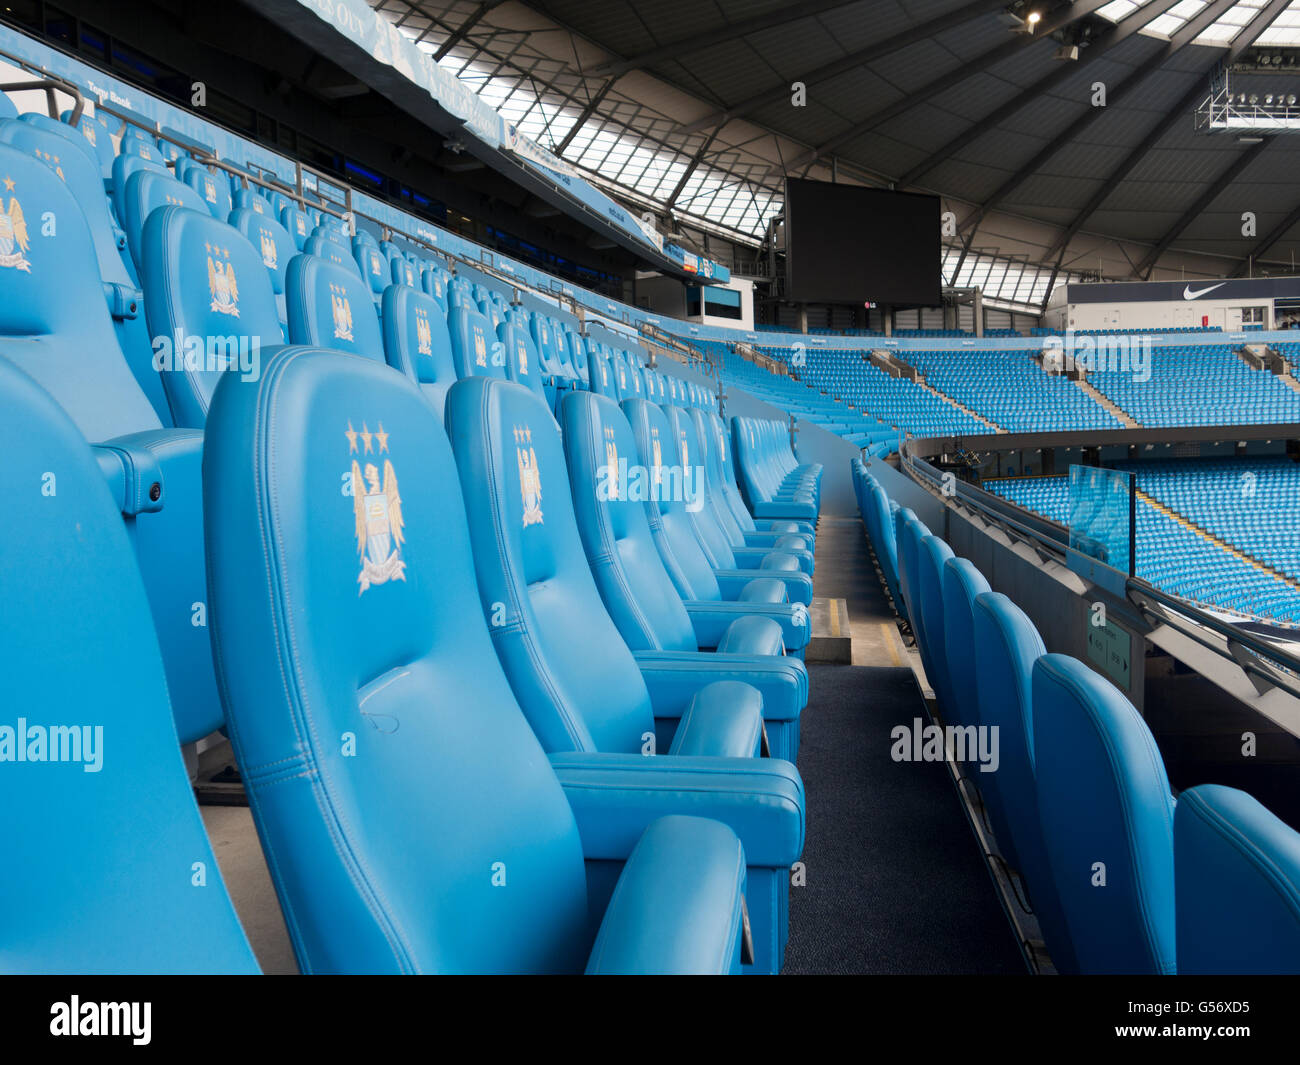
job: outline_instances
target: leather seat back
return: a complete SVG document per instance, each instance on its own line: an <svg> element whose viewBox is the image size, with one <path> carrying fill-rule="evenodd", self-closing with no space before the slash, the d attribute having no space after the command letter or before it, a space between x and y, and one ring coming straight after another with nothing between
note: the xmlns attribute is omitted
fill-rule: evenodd
<svg viewBox="0 0 1300 1065"><path fill-rule="evenodd" d="M262 257L240 233L214 219L207 211L167 206L150 215L143 236L144 305L151 335L185 342L192 338L218 355L243 350L247 359L257 349L258 368L283 340L273 288ZM177 359L161 373L164 387L176 426L199 428L204 425L213 393L223 374L205 352L201 367Z"/></svg>
<svg viewBox="0 0 1300 1065"><path fill-rule="evenodd" d="M1179 974L1300 974L1300 835L1246 792L1218 785L1201 785L1180 793L1175 817L1174 838L1176 896L1177 966Z"/></svg>
<svg viewBox="0 0 1300 1065"><path fill-rule="evenodd" d="M0 305L0 352L50 392L91 442L162 426L160 419L122 355L105 298L90 229L72 191L33 156L0 143L0 171L6 179L6 233L0 240L0 253L13 265L3 268L5 290ZM41 234L41 221L50 211L59 222L49 237Z"/></svg>
<svg viewBox="0 0 1300 1065"><path fill-rule="evenodd" d="M954 699L945 640L944 585L943 573L946 562L954 557L951 548L939 537L927 534L918 545L917 579L919 587L920 611L924 619L922 629L924 643L922 650L925 668L939 702L945 721L952 720Z"/></svg>
<svg viewBox="0 0 1300 1065"><path fill-rule="evenodd" d="M490 617L504 608L504 617L494 617L491 632L501 662L530 724L546 751L638 752L655 727L648 692L635 661L601 602L578 534L561 439L547 405L522 385L488 378L470 378L453 388L447 400L447 423L466 501L483 611Z"/></svg>
<svg viewBox="0 0 1300 1065"><path fill-rule="evenodd" d="M142 262L142 244L144 225L153 211L166 206L177 206L208 213L207 207L195 190L167 174L141 169L128 178L123 201L126 213L123 223L132 260L140 271Z"/></svg>
<svg viewBox="0 0 1300 1065"><path fill-rule="evenodd" d="M1036 661L1031 675L1036 789L1046 851L1082 973L1172 973L1175 968L1173 821L1175 804L1158 749L1144 721L1123 694L1077 659L1048 653Z"/></svg>
<svg viewBox="0 0 1300 1065"><path fill-rule="evenodd" d="M385 361L383 341L378 319L370 293L357 273L329 260L304 253L291 260L287 276L288 329L290 341L295 344L308 344L356 354L380 361Z"/></svg>
<svg viewBox="0 0 1300 1065"><path fill-rule="evenodd" d="M102 180L111 180L113 163L116 157L111 131L106 123L97 116L83 111L75 127L71 126L72 110L61 112L60 121L75 129L79 136L83 136L94 150Z"/></svg>
<svg viewBox="0 0 1300 1065"><path fill-rule="evenodd" d="M947 709L946 721L960 725L980 725L976 675L976 656L974 644L974 601L977 596L990 590L988 582L972 562L963 558L948 558L941 571L943 608L944 648L951 699Z"/></svg>
<svg viewBox="0 0 1300 1065"><path fill-rule="evenodd" d="M302 253L323 259L355 275L358 281L362 280L360 270L348 247L339 240L332 240L320 235L312 235L304 244ZM333 228L316 226L316 234L323 228Z"/></svg>
<svg viewBox="0 0 1300 1065"><path fill-rule="evenodd" d="M640 475L641 490L648 488L648 471L635 469L640 463L631 425L613 398L593 392L575 392L562 399L560 412L577 523L587 559L605 606L627 645L634 650L699 650L691 620L656 547L643 503L636 498L631 480Z"/></svg>
<svg viewBox="0 0 1300 1065"><path fill-rule="evenodd" d="M706 467L707 455L692 415L698 412L679 407L669 407L666 412L675 447L688 489L685 510L712 566L718 569L736 569L737 565L731 542L708 504L708 477Z"/></svg>
<svg viewBox="0 0 1300 1065"><path fill-rule="evenodd" d="M385 354L390 365L400 370L419 385L439 418L443 417L446 394L456 379L450 335L440 306L423 292L406 285L393 284L384 291L381 315Z"/></svg>
<svg viewBox="0 0 1300 1065"><path fill-rule="evenodd" d="M222 388L209 420L204 472L214 642L231 736L297 956L304 972L580 972L590 940L582 849L570 807L500 668L478 600L465 510L448 439L415 383L382 364L315 349L288 348L271 363L257 389ZM350 470L354 492L339 493L339 472Z"/></svg>
<svg viewBox="0 0 1300 1065"><path fill-rule="evenodd" d="M226 221L234 208L228 185L220 176L212 173L205 167L195 165L186 168L183 180L196 191L215 219Z"/></svg>
<svg viewBox="0 0 1300 1065"><path fill-rule="evenodd" d="M691 515L686 510L685 490L686 472L682 469L672 430L661 408L645 400L634 398L623 401L622 407L632 427L638 463L649 472L651 490L647 495L644 506L656 546L680 596L686 600L715 601L721 600L721 592L713 568L695 536Z"/></svg>
<svg viewBox="0 0 1300 1065"><path fill-rule="evenodd" d="M505 350L507 375L509 379L525 386L546 403L545 393L542 378L543 371L537 350L530 337L519 326L503 321L497 328L497 335Z"/></svg>
<svg viewBox="0 0 1300 1065"><path fill-rule="evenodd" d="M998 731L999 766L996 772L984 774L980 784L1003 856L1020 871L1056 969L1064 973L1079 972L1072 942L1046 853L1038 807L1033 733L1032 678L1033 664L1047 652L1041 637L1029 618L1004 594L987 591L976 596L972 610L979 724Z"/></svg>
<svg viewBox="0 0 1300 1065"><path fill-rule="evenodd" d="M297 251L302 251L313 227L309 217L302 209L292 203L282 209L279 220L281 225L289 233Z"/></svg>
<svg viewBox="0 0 1300 1065"><path fill-rule="evenodd" d="M391 282L391 268L388 261L373 240L365 240L359 235L353 242L353 255L358 267L374 298L378 299L384 290Z"/></svg>
<svg viewBox="0 0 1300 1065"><path fill-rule="evenodd" d="M180 752L150 608L124 523L83 435L47 392L0 357L0 394L5 397L0 429L7 487L7 518L24 536L6 541L0 579L5 615L5 703L25 723L23 762L10 755L0 775L0 803L6 811L3 848L9 875L0 876L0 906L15 919L6 922L2 967L9 973L256 973L257 966L228 895L202 823ZM33 274L49 266L40 237L30 248ZM21 203L29 177L3 166ZM60 215L59 240L75 228ZM31 758L38 735L45 761ZM86 240L84 264L94 263Z"/></svg>
<svg viewBox="0 0 1300 1065"><path fill-rule="evenodd" d="M497 338L488 320L470 305L463 304L452 308L447 319L452 342L453 355L457 376L462 379L472 376L490 376L503 378L507 376L505 347Z"/></svg>
<svg viewBox="0 0 1300 1065"><path fill-rule="evenodd" d="M258 251L269 276L276 296L277 314L282 325L287 329L287 275L289 263L298 253L291 235L270 216L242 208L230 212L229 224L239 231Z"/></svg>

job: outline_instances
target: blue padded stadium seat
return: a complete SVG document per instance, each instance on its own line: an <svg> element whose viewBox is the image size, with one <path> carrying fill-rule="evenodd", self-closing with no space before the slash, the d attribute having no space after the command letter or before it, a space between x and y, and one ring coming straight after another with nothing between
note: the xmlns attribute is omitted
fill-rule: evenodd
<svg viewBox="0 0 1300 1065"><path fill-rule="evenodd" d="M256 973L257 965L228 896L202 823L178 745L153 619L120 512L84 437L46 391L0 356L0 388L5 410L0 429L7 487L38 486L8 492L8 518L25 538L8 538L0 560L0 588L5 614L5 705L25 723L25 761L9 756L0 777L0 802L8 813L3 831L3 852L11 875L0 876L0 906L22 920L6 921L0 936L0 972L29 974ZM32 758L36 736L45 740L43 761ZM37 251L32 266L40 270L46 257Z"/></svg>
<svg viewBox="0 0 1300 1065"><path fill-rule="evenodd" d="M9 120L16 119L19 113L15 105L9 96L5 92L0 92L0 120Z"/></svg>
<svg viewBox="0 0 1300 1065"><path fill-rule="evenodd" d="M644 669L647 662L688 662L720 679L742 679L761 690L773 754L793 759L798 750L798 716L807 700L807 671L797 657L778 654L782 644L801 649L808 640L808 618L796 619L792 607L775 602L682 602L654 545L644 506L636 500L623 466L635 453L631 427L613 399L576 391L563 399L561 410L570 485L579 533L587 559L608 614ZM718 648L715 655L700 655L700 647Z"/></svg>
<svg viewBox="0 0 1300 1065"><path fill-rule="evenodd" d="M945 644L944 583L944 568L947 561L954 557L951 548L940 537L929 535L922 538L918 546L917 584L919 589L919 605L923 620L921 637L924 641L923 656L927 677L932 685L945 721L952 721L954 697L949 670L949 661Z"/></svg>
<svg viewBox="0 0 1300 1065"><path fill-rule="evenodd" d="M229 224L244 236L258 251L269 276L276 299L277 315L283 327L287 328L287 274L289 262L298 254L293 241L289 233L268 214L259 214L246 208L238 208L229 213Z"/></svg>
<svg viewBox="0 0 1300 1065"><path fill-rule="evenodd" d="M127 237L128 249L140 275L142 263L142 239L145 224L153 211L166 206L177 206L207 212L206 205L195 190L167 174L148 170L139 170L129 176L123 198L124 211L123 228Z"/></svg>
<svg viewBox="0 0 1300 1065"><path fill-rule="evenodd" d="M407 285L393 284L384 291L381 318L386 358L390 365L400 370L419 385L439 418L443 417L447 392L457 379L454 366L451 340L441 307L425 293Z"/></svg>
<svg viewBox="0 0 1300 1065"><path fill-rule="evenodd" d="M974 602L977 596L991 590L982 573L968 559L951 557L943 563L942 576L943 623L944 635L943 643L951 699L947 707L945 721L956 725L980 725L979 715L974 634Z"/></svg>
<svg viewBox="0 0 1300 1065"><path fill-rule="evenodd" d="M724 499L741 529L746 533L757 530L802 535L811 542L815 541L815 527L812 522L800 520L762 518L751 514L744 501L737 484L731 446L731 436L719 416L711 413L709 419L714 428L723 473L722 484ZM677 378L666 374L669 387L674 388Z"/></svg>
<svg viewBox="0 0 1300 1065"><path fill-rule="evenodd" d="M577 533L561 441L543 401L520 385L489 378L471 378L451 391L446 418L468 511L480 595L505 672L543 747L549 751L588 750L635 753L660 729L657 749L672 752L682 739L688 716L654 714L648 690L634 659L602 605ZM703 692L703 705L692 719L701 753L736 756L756 756L762 728L761 697L751 688L737 700ZM493 616L507 603L505 618Z"/></svg>
<svg viewBox="0 0 1300 1065"><path fill-rule="evenodd" d="M107 124L96 115L83 112L74 128L91 145L95 153L101 178L106 184L111 179L113 163L116 157L111 132ZM60 121L71 126L72 112L69 108L60 114Z"/></svg>
<svg viewBox="0 0 1300 1065"><path fill-rule="evenodd" d="M126 205L125 201L127 186L130 177L138 171L147 170L170 177L170 173L156 156L149 158L123 151L114 161L111 183L111 200L116 219L125 232L126 224Z"/></svg>
<svg viewBox="0 0 1300 1065"><path fill-rule="evenodd" d="M972 610L979 724L999 731L999 769L981 776L980 786L1002 854L1019 872L1049 951L1058 973L1079 972L1068 927L1048 862L1038 808L1034 746L1031 681L1034 662L1046 653L1041 637L1027 616L1004 594L989 591L978 594Z"/></svg>
<svg viewBox="0 0 1300 1065"><path fill-rule="evenodd" d="M361 273L375 300L378 301L384 290L391 283L392 275L389 262L372 238L366 240L359 234L353 241L353 256Z"/></svg>
<svg viewBox="0 0 1300 1065"><path fill-rule="evenodd" d="M274 213L269 201L258 188L240 188L232 195L232 209L246 209L261 215L269 215L274 218Z"/></svg>
<svg viewBox="0 0 1300 1065"><path fill-rule="evenodd" d="M227 182L220 175L212 173L205 167L195 165L185 168L182 180L196 190L213 217L223 221L229 218L234 207Z"/></svg>
<svg viewBox="0 0 1300 1065"><path fill-rule="evenodd" d="M448 278L444 270L436 265L430 265L422 271L422 284L424 291L442 305L446 311L449 307Z"/></svg>
<svg viewBox="0 0 1300 1065"><path fill-rule="evenodd" d="M495 332L486 318L470 305L454 306L447 317L448 327L451 337L454 362L458 378L474 376L490 376L503 378L507 376L505 347L496 337Z"/></svg>
<svg viewBox="0 0 1300 1065"><path fill-rule="evenodd" d="M1167 974L1175 971L1173 820L1175 805L1158 749L1142 717L1115 687L1076 659L1048 653L1034 663L1031 681L1036 792L1047 855L1081 972Z"/></svg>
<svg viewBox="0 0 1300 1065"><path fill-rule="evenodd" d="M1300 835L1244 791L1217 785L1201 785L1180 793L1174 821L1177 963L1179 975L1242 974L1279 975L1300 973Z"/></svg>
<svg viewBox="0 0 1300 1065"><path fill-rule="evenodd" d="M279 220L284 229L289 233L294 243L296 250L301 251L310 235L313 225L308 215L299 207L291 203L281 209Z"/></svg>
<svg viewBox="0 0 1300 1065"><path fill-rule="evenodd" d="M143 233L144 306L151 334L160 338L200 338L212 350L215 341L230 342L241 352L241 374L254 377L270 353L284 342L273 287L261 253L235 229L214 219L206 210L169 206L151 213ZM176 426L203 428L213 392L224 371L206 353L201 365L177 362L162 371L163 384ZM231 349L227 344L217 355Z"/></svg>
<svg viewBox="0 0 1300 1065"><path fill-rule="evenodd" d="M755 528L743 530L726 500L724 481L725 476L721 452L725 434L705 411L696 410L689 413L702 454L705 471L705 503L712 511L713 519L722 530L733 548L750 548L777 549L794 553L801 561L801 568L810 575L815 571L815 561L812 553L813 541L812 536L787 532L761 531ZM663 375L657 375L657 385L663 385Z"/></svg>
<svg viewBox="0 0 1300 1065"><path fill-rule="evenodd" d="M349 352L380 361L385 361L382 333L371 296L359 274L327 259L304 253L291 260L287 277L288 334L290 342Z"/></svg>
<svg viewBox="0 0 1300 1065"><path fill-rule="evenodd" d="M645 400L634 398L623 401L623 409L633 430L637 462L649 472L651 487L643 504L658 550L679 594L685 599L705 601L736 600L744 594L756 594L756 589L745 590L755 580L782 584L789 603L806 606L812 599L812 579L800 570L797 558L778 552L756 569L714 569L695 534L686 496L687 474L680 465L680 454L675 454L673 433L661 408Z"/></svg>
<svg viewBox="0 0 1300 1065"><path fill-rule="evenodd" d="M796 567L811 577L813 569L813 556L801 545L778 546L773 544L753 547L740 543L734 545L715 515L710 498L707 464L708 457L693 416L700 412L680 407L670 407L665 409L674 449L680 459L680 469L690 471L694 497L684 509L709 562L715 569L728 570L769 566L789 569ZM790 559L794 559L795 567L790 565Z"/></svg>
<svg viewBox="0 0 1300 1065"><path fill-rule="evenodd" d="M45 118L44 122L0 122L0 143L12 145L40 160L61 177L74 194L90 227L99 272L118 343L135 378L163 425L171 425L171 417L158 374L153 365L153 349L142 311L136 271L126 251L126 237L113 218L104 191L98 163L84 148L70 152L62 150L62 140L54 137L48 127L61 125ZM64 130L74 138L79 135L64 125Z"/></svg>
<svg viewBox="0 0 1300 1065"><path fill-rule="evenodd" d="M552 399L547 395L543 382L543 370L537 349L528 333L523 328L508 321L503 321L497 328L497 337L505 349L507 375L509 379L527 387L550 408Z"/></svg>
<svg viewBox="0 0 1300 1065"><path fill-rule="evenodd" d="M319 235L322 228L332 232L332 227L316 226L315 234L307 240L303 247L303 253L324 259L355 274L358 280L361 280L361 272L348 247L340 241L335 241Z"/></svg>
<svg viewBox="0 0 1300 1065"><path fill-rule="evenodd" d="M420 278L420 271L418 267L403 256L398 255L390 258L390 271L392 282L423 290ZM440 306L440 313L445 323L446 311Z"/></svg>
<svg viewBox="0 0 1300 1065"><path fill-rule="evenodd" d="M604 972L737 971L746 856L734 832L711 820L659 816L684 782L635 755L626 794L641 786L649 799L634 810L605 793L568 796L522 715L497 660L477 599L465 511L447 438L416 383L369 360L306 348L287 348L272 362L256 389L220 388L209 420L204 479L210 528L214 637L231 737L299 965L306 973ZM589 891L584 859L623 874L603 899ZM338 470L351 464L361 497L339 494ZM356 429L374 429L373 450L362 453ZM225 533L250 527L261 531L256 538ZM651 795L645 774L660 778L661 789ZM734 768L748 782L752 758Z"/></svg>

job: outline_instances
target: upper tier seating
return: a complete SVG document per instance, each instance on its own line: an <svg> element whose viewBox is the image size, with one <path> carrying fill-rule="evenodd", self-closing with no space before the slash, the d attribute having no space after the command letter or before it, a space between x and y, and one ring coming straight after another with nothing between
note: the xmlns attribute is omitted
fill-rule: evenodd
<svg viewBox="0 0 1300 1065"><path fill-rule="evenodd" d="M514 700L477 603L466 515L447 438L417 385L381 362L292 347L273 359L256 388L225 379L210 411L204 477L209 532L214 638L231 736L300 966L304 972L575 972L735 972L741 965L745 854L734 830L696 817L664 817L663 799L683 807L673 765L633 755L618 774L645 802L620 805L610 792L579 785L566 793ZM753 759L723 760L715 771L748 791L694 804L696 812L755 810L768 826L745 825L756 837L802 839L801 824L749 797L785 787ZM603 897L589 893L583 857L622 872ZM352 462L357 495L339 494L338 469ZM363 422L377 427L364 455L350 426ZM261 537L224 535L228 528L260 528Z"/></svg>

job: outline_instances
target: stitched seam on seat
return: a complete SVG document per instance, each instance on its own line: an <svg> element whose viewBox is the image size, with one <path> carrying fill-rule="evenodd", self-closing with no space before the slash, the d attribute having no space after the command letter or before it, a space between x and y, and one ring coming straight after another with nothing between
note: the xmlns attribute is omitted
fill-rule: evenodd
<svg viewBox="0 0 1300 1065"><path fill-rule="evenodd" d="M1191 792L1180 798L1180 802L1186 802L1193 811L1201 816L1207 828L1216 833L1256 868L1296 919L1300 922L1300 890L1292 884L1286 874L1271 857L1237 826L1225 818L1221 812L1211 806L1209 800L1198 794Z"/></svg>
<svg viewBox="0 0 1300 1065"><path fill-rule="evenodd" d="M531 627L527 623L527 616L532 613L531 602L521 598L516 589L526 587L521 575L517 583L505 538L505 518L497 480L499 472L496 451L490 429L491 398L498 386L489 384L482 387L478 414L487 466L486 482L491 510L493 533L504 580L504 593L510 601L518 621L519 641L532 666L534 675L556 711L566 736L576 749L583 749L578 727L591 734L584 721L574 714L555 683L547 662L539 652ZM492 637L495 644L500 633L494 630Z"/></svg>
<svg viewBox="0 0 1300 1065"><path fill-rule="evenodd" d="M283 580L272 583L273 622L279 638L276 642L281 655L288 655L292 668L286 672L282 658L281 670L289 700L292 724L311 767L312 792L328 833L333 840L344 869L358 889L359 896L371 914L399 964L408 971L415 971L406 937L352 841L352 834L334 797L316 752L317 746L313 722L303 694L303 670ZM319 353L305 348L282 359L266 389L266 418L257 418L257 442L254 453L260 533L275 573L282 573L285 565L276 532L280 527L279 502L270 468L263 468L263 455L274 456L273 440L280 422L272 416L279 388L289 365L301 358ZM268 510L275 515L270 523L266 522Z"/></svg>

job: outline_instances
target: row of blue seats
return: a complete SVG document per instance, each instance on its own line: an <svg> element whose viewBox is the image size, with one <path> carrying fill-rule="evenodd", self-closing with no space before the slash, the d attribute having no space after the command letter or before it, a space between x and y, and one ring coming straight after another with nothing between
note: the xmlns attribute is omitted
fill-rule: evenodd
<svg viewBox="0 0 1300 1065"><path fill-rule="evenodd" d="M368 662L401 661L445 637L471 614L462 596L440 610L451 574L466 572L464 554L439 559L437 529L421 528L421 577L412 580L413 498L425 514L450 510L453 527L458 504L447 488L448 464L435 462L439 414L459 426L457 455L471 523L493 522L473 537L483 624L508 606L506 624L490 627L512 691L551 756L574 755L582 772L596 772L581 755L601 753L596 769L630 758L624 768L642 770L646 731L627 727L632 717L658 717L650 739L683 758L697 750L751 751L762 733L774 755L797 754L798 715L807 698L807 677L795 654L807 643L813 527L805 520L760 528L739 502L722 422L709 409L667 407L630 397L621 410L614 399L584 390L571 391L560 405L570 447L564 452L548 398L498 372L465 377L442 395L451 348L428 328L435 315L427 294L405 285L389 286L385 328L399 338L392 349L371 342L379 328L369 299L350 299L344 337L337 306L358 281L339 264L304 254L297 312L310 347L264 346L265 363L246 374L214 365L172 366L163 371L166 394L201 415L204 430L153 428L100 441L93 461L129 531L153 606L152 639L160 639L169 677L193 669L221 687L225 714L200 727L199 735L225 720L240 751L239 711L232 708L233 677L275 650L275 638L254 647L241 642L267 605L241 599L249 588L273 588L288 576L285 558L255 550L256 566L275 565L265 580L247 580L252 555L227 564L218 560L265 541L269 524L283 520L286 550L303 561L301 597L286 597L312 606L301 617L273 596L273 615L293 629L293 657L302 670L355 661L357 655L331 643L327 654L305 651L340 634L387 633L401 640L388 651L366 650ZM35 218L52 211L60 221L56 230L15 241L24 266L14 269L0 311L7 319L0 356L37 379L73 419L83 442L96 420L148 409L116 341L101 291L89 225L67 188L39 161L0 145L0 165ZM273 338L278 327L272 284L252 244L209 213L172 203L150 212L145 223L146 301L149 318L163 336L212 338L235 326L244 336ZM794 767L772 760L770 767L745 771L764 774L767 814L737 813L734 819L750 853L749 917L756 926L755 966L768 972L778 968L784 941L788 867L802 842L802 793ZM264 475L278 477L307 463L311 472L267 490L279 502L318 492L327 475L337 501L340 469L353 535L348 596L317 591L316 515L326 512L328 495L296 509L288 502L258 519L248 509ZM275 731L258 723L267 708L263 700L243 726L254 736L240 763L268 854L293 850L291 827L268 811L297 794L257 747ZM314 921L321 898L307 892L291 862L276 881L304 969L369 966ZM349 691L365 688L362 714L379 733L410 718L407 694L462 660L454 653L434 662L429 651L412 671L358 669ZM195 652L178 671L163 629L191 613L191 600L211 617L221 676ZM392 443L397 425L407 425L414 445L403 448L427 493L399 492ZM289 779L336 779L338 765L325 752L296 750L286 759L298 767ZM44 425L54 417L33 398L38 386L13 369L5 392L38 408L31 420ZM211 573L167 600L168 586L191 576L175 549L206 557ZM286 721L302 721L301 691L329 678L300 676L289 696ZM649 499L636 497L619 455L648 471ZM215 489L213 470L236 470L244 457L242 488ZM400 598L394 619L369 607L378 588ZM411 422L403 389L417 395L434 429ZM171 688L179 725L196 725L178 699L192 690L183 684ZM721 782L703 794L743 805L733 784ZM70 688L63 699L47 699L46 712L65 712L78 705ZM697 488L693 496L661 492L663 485L686 485L693 472ZM334 431L347 447L321 465ZM329 412L340 405L354 410L326 432ZM226 429L219 428L222 391L245 399L229 399ZM324 545L320 557L343 565L337 546ZM485 675L471 655L464 658L468 678ZM5 567L6 585L19 582L17 560ZM394 695L402 701L401 715L380 711ZM241 279L237 288L213 279L228 270ZM571 484L543 492L542 482L564 481L566 463ZM385 361L390 349L408 353L396 368ZM737 550L759 564L751 571L737 565ZM349 838L348 847L369 851L378 843ZM50 660L47 650L17 659L33 663ZM150 942L142 950L161 951L179 966L181 958ZM591 679L591 662L608 663L601 678ZM262 532L249 539L241 521L253 521ZM591 822L600 833L610 815L602 811ZM29 796L15 794L13 804L43 805ZM462 414L453 417L455 390L461 389ZM397 944L386 961L405 966ZM623 855L605 855L602 868L621 863ZM316 632L319 617L342 620ZM75 431L61 423L54 435L70 437ZM209 270L216 252L228 267ZM44 856L36 839L30 839L33 858ZM44 885L52 906L64 898ZM347 794L344 807L362 800L359 792ZM82 677L76 692L97 690ZM224 639L249 657L223 650ZM376 400L364 401L372 378ZM611 706L609 691L623 693ZM431 625L423 643L416 634Z"/></svg>
<svg viewBox="0 0 1300 1065"><path fill-rule="evenodd" d="M732 419L733 451L739 476L738 480L748 508L755 516L780 520L809 520L815 523L820 507L820 480L823 468L820 463L800 463L793 452L786 425L780 421L738 417Z"/></svg>
<svg viewBox="0 0 1300 1065"><path fill-rule="evenodd" d="M1002 855L1024 884L1057 971L1069 973L1300 973L1300 836L1244 792L1212 784L1190 789L1174 800L1154 739L1141 716L1119 690L1075 658L1047 652L1033 623L1004 595L994 592L973 563L955 556L908 508L893 506L877 480L855 459L853 472L864 524L895 604L910 623L944 723L962 730L997 729L1001 756L996 771L968 776L982 796Z"/></svg>

